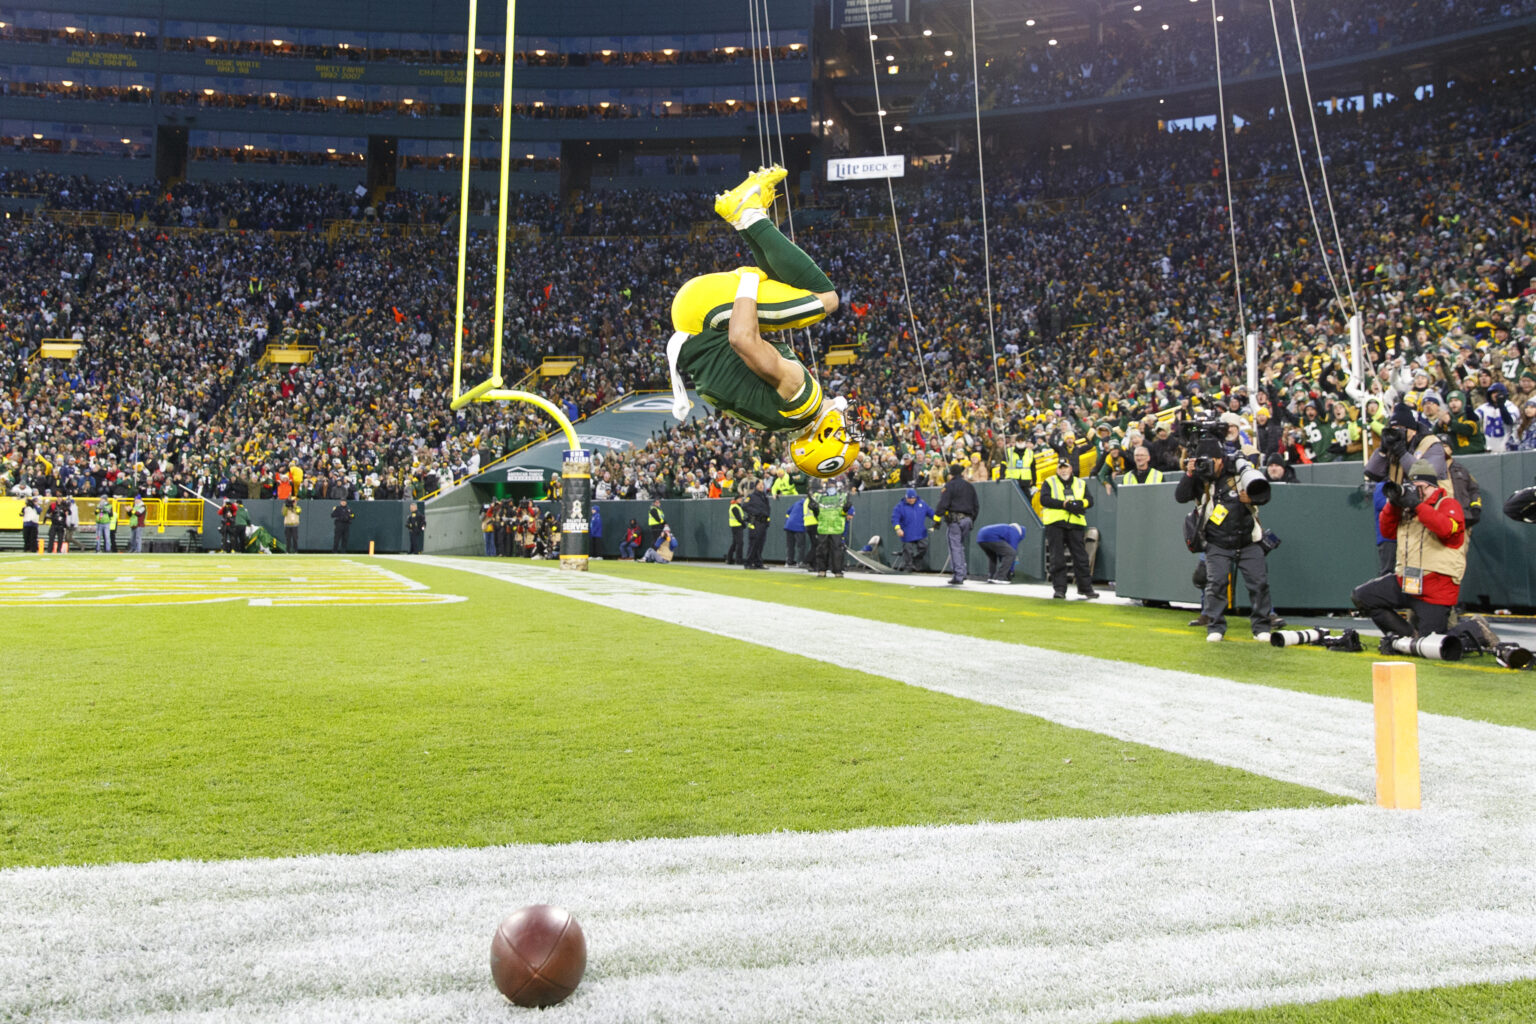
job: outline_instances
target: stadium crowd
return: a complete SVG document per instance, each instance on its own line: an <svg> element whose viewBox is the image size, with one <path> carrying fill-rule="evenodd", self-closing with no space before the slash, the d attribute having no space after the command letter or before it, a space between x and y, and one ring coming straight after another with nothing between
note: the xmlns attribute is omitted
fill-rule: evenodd
<svg viewBox="0 0 1536 1024"><path fill-rule="evenodd" d="M1190 11L1140 15L1150 24L1167 17L1159 33L1146 32L1147 25L1104 25L1102 37L1060 42L1043 32L1007 52L981 51L979 108L986 110L1124 95L1214 81L1216 70L1208 4ZM1536 0L1444 0L1396 5L1369 4L1361 0L1296 3L1303 55L1312 64L1412 43L1536 13ZM1224 77L1248 76L1276 69L1276 28L1265 5L1240 5L1226 13L1221 28L1222 70ZM936 46L931 56L909 55L903 59L929 80L912 108L915 115L970 111L979 104L970 54L941 57ZM1281 5L1278 29L1288 68L1297 64L1296 26Z"/></svg>
<svg viewBox="0 0 1536 1024"><path fill-rule="evenodd" d="M799 236L838 286L844 307L825 323L791 338L833 393L848 394L867 442L854 475L865 486L940 480L954 458L979 480L994 472L1015 434L1068 451L1095 449L1099 466L1127 458L1139 435L1163 466L1178 454L1158 429L1172 418L1235 410L1291 461L1357 457L1371 442L1349 428L1405 399L1429 416L1461 408L1477 419L1489 449L1536 447L1536 359L1531 209L1536 200L1525 118L1535 91L1527 84L1480 91L1469 85L1434 101L1397 104L1364 121L1342 114L1325 122L1333 197L1350 276L1337 299L1317 249L1284 123L1253 125L1238 137L1234 176L1253 179L1235 201L1247 325L1262 335L1262 395L1244 394L1224 205L1209 132L1114 140L1095 153L1021 161L1010 173L990 174L992 327L988 321L973 171L961 161L913 182L897 195L911 315L889 225L865 232L832 223ZM128 230L39 219L4 221L0 242L10 273L0 283L0 448L6 489L262 495L301 477L300 495L380 497L429 492L548 432L540 414L500 403L450 413L455 248L452 232L273 235L248 229L173 230L142 219ZM520 240L509 250L509 363L528 368L548 354L583 356L577 371L531 384L580 417L635 389L663 386L670 297L688 276L749 261L733 234L723 227L702 241L678 235L606 237L550 235ZM613 497L710 495L782 461L782 442L714 418L603 458L600 470ZM472 246L465 328L468 378L488 370L494 249L483 236ZM1375 370L1364 381L1347 381L1345 316L1354 292ZM200 186L194 212L247 207L265 186ZM1048 205L1037 200L1107 179L1112 167L1142 180L1088 201ZM676 193L652 197L677 225L707 216L709 197ZM123 201L112 186L76 180L49 185L78 203L95 194L111 209ZM72 363L32 358L42 338L77 338L85 347ZM308 365L264 364L266 345L282 341L315 348ZM853 189L836 196L848 215L879 215L878 193ZM856 364L826 367L818 358L831 346L860 346ZM600 197L615 226L628 197ZM309 223L309 197L280 208ZM445 200L404 197L419 212ZM1269 427L1259 428L1255 405L1269 405Z"/></svg>

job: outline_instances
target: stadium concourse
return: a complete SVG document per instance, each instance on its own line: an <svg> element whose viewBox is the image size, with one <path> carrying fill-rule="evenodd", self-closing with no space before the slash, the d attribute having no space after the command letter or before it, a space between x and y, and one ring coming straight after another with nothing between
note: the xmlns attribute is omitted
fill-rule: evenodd
<svg viewBox="0 0 1536 1024"><path fill-rule="evenodd" d="M6 219L0 238L11 272L0 285L0 346L7 368L0 404L0 447L6 490L172 494L181 486L257 496L296 465L313 496L424 494L548 431L532 412L503 407L447 411L453 275L444 197L405 193L373 215L427 230L329 237L318 222L330 212L367 218L332 190L249 184L177 186L164 195L118 182L7 174L7 188L41 196L41 208L126 210L140 218L132 229L76 225L66 218ZM912 340L890 228L803 230L800 237L838 285L844 309L796 343L812 363L830 346L861 344L856 365L819 368L831 390L848 394L869 442L855 474L866 487L901 482L961 455L992 465L1011 432L1096 434L1121 439L1159 413L1243 407L1228 262L1220 254L1226 212L1212 185L1212 136L1148 131L989 170L997 342L1004 372L1001 410L992 391L973 170L962 161L912 180L896 198L919 338ZM1487 85L1468 80L1439 97L1324 120L1335 199L1376 373L1353 398L1345 390L1346 330L1312 243L1284 119L1250 125L1235 140L1233 176L1246 180L1236 203L1244 290L1263 337L1263 399L1294 436L1277 435L1291 461L1335 458L1323 433L1329 419L1353 420L1360 401L1461 390L1468 412L1487 405L1515 448L1536 444L1536 347L1530 344L1536 265L1531 249L1532 168L1506 155L1531 145L1529 71ZM542 234L511 251L513 365L529 368L546 354L583 356L579 370L538 386L576 416L664 379L668 302L688 275L744 262L728 232L701 244L681 232L710 211L707 195L603 196L577 208L518 200ZM693 478L740 478L782 455L774 444L719 422L667 436L605 464L617 496L686 496ZM858 216L880 213L878 191L852 189L807 197L804 204ZM1086 194L1132 172L1143 184L1123 202L1083 201L1051 214L1038 201ZM313 364L286 368L260 365L265 345L280 340L316 346ZM85 347L73 363L29 360L43 337L78 338ZM490 252L483 236L474 244L470 296L489 295ZM649 235L592 237L573 232L615 226L645 206ZM489 301L471 306L470 339L486 338ZM1492 385L1506 384L1512 401L1501 409L1486 402ZM278 236L251 224L299 230Z"/></svg>

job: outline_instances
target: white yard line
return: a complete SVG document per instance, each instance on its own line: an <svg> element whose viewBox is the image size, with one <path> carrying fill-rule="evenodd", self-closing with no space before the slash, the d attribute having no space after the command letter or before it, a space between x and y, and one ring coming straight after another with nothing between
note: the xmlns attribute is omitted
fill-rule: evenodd
<svg viewBox="0 0 1536 1024"><path fill-rule="evenodd" d="M1013 644L630 579L478 559L429 559L425 561L775 649L949 694L1032 714L1052 721L1360 799L1374 799L1373 714L1369 704ZM1536 808L1536 732L1437 715L1420 714L1425 802L1450 807L1519 801ZM1369 679L1362 678L1361 694L1369 694Z"/></svg>
<svg viewBox="0 0 1536 1024"><path fill-rule="evenodd" d="M589 974L573 999L539 1020L760 1024L962 1021L1073 1024L1536 976L1536 803L1530 799L1530 733L1425 716L1427 809L1419 814L1355 807L541 846L246 861L0 870L0 1020L206 1024L217 1021L476 1022L512 1019L488 980L488 938L501 915L532 901L570 906L588 933ZM1369 769L1367 706L610 577L426 559L644 615L1079 724L1097 700L1106 732L1352 792ZM1239 734L1262 752L1236 755L1226 735Z"/></svg>
<svg viewBox="0 0 1536 1024"><path fill-rule="evenodd" d="M496 920L522 904L551 901L572 908L588 934L589 974L573 1000L540 1020L760 1024L806 1021L1108 1022L1143 1015L1314 1000L1372 992L1536 976L1536 837L1526 821L1446 811L1411 814L1348 808L666 840L207 863L188 862L0 872L0 1020L139 1022L477 1022L509 1019L488 979L488 943Z"/></svg>

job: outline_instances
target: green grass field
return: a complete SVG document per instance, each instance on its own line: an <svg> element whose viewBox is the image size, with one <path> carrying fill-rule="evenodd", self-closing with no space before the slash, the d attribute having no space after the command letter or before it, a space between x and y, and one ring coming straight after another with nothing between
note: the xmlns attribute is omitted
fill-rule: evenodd
<svg viewBox="0 0 1536 1024"><path fill-rule="evenodd" d="M764 649L440 569L412 567L409 575L468 602L419 608L248 608L244 603L145 608L7 610L9 671L0 686L8 736L0 772L0 866L174 858L212 858L664 836L1309 805L1341 802L1336 797Z"/></svg>
<svg viewBox="0 0 1536 1024"><path fill-rule="evenodd" d="M245 601L111 608L7 607L3 613L5 671L0 678L0 869L25 867L756 833L1332 806L1351 802L1331 794L925 690L759 646L435 566L389 561L388 568L464 602L407 606L253 607ZM1241 622L1219 648L1183 626L1187 613L1016 598L980 588L957 591L699 567L597 562L594 572L997 641L1020 643L1316 694L1369 700L1371 656L1270 648L1242 637ZM1525 1021L1536 1019L1536 981L1431 990L1173 1019L1225 1024ZM1529 729L1536 723L1527 677L1474 665L1419 664L1423 710ZM335 565L330 559L284 559L295 573ZM0 577L19 562L1 558Z"/></svg>
<svg viewBox="0 0 1536 1024"><path fill-rule="evenodd" d="M1501 985L1474 985L1352 998L1309 1004L1299 1004L1223 1013L1140 1018L1138 1024L1315 1024L1469 1024L1525 1024L1536 1019L1536 982L1525 981Z"/></svg>
<svg viewBox="0 0 1536 1024"><path fill-rule="evenodd" d="M1191 612L1011 597L991 587L917 589L860 580L857 576L821 579L798 573L745 573L701 566L677 565L665 567L617 561L593 562L595 571L626 577L659 580L694 589L756 598L987 639L1004 641L1330 696L1370 701L1372 662L1381 659L1374 649L1351 655L1311 647L1276 649L1249 639L1244 617L1229 618L1228 642L1207 646L1200 631L1187 627ZM1536 730L1536 700L1532 700L1531 675L1499 668L1484 658L1481 662L1416 661L1420 710Z"/></svg>

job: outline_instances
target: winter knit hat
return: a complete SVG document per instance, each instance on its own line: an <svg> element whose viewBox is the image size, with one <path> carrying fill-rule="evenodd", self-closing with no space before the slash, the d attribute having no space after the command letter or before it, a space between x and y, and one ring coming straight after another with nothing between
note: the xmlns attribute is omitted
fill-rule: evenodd
<svg viewBox="0 0 1536 1024"><path fill-rule="evenodd" d="M1390 421L1390 425L1412 430L1416 430L1418 426L1418 419L1413 410L1405 403L1399 402L1394 407Z"/></svg>

